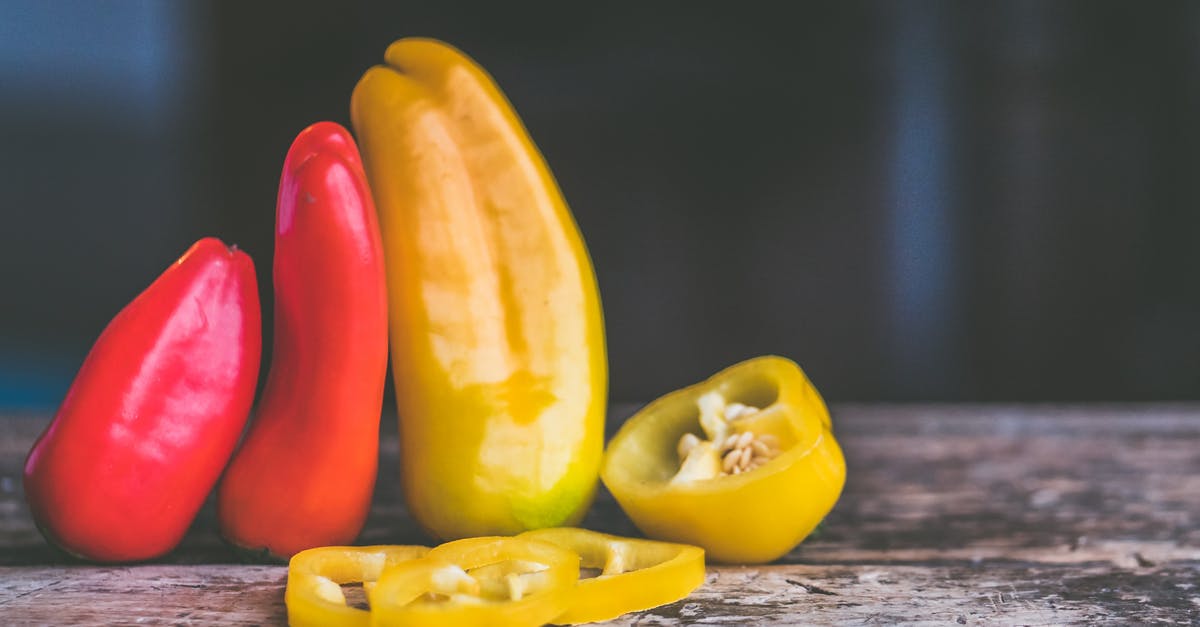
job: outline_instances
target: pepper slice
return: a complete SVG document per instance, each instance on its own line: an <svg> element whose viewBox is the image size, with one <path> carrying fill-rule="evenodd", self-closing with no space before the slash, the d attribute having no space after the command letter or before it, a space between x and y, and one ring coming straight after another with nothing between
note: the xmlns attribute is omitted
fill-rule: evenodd
<svg viewBox="0 0 1200 627"><path fill-rule="evenodd" d="M547 543L525 538L505 537L482 537L455 541L435 547L425 558L399 564L386 570L369 593L372 626L465 626L514 627L542 625L562 614L572 603L579 574L579 556L569 550Z"/></svg>
<svg viewBox="0 0 1200 627"><path fill-rule="evenodd" d="M615 536L579 528L548 528L524 533L517 537L547 542L575 551L581 557L581 568L602 569L598 576L578 580L576 599L568 610L554 619L554 623L573 624L609 620L629 612L653 608L683 599L705 582L704 550L696 546Z"/></svg>
<svg viewBox="0 0 1200 627"><path fill-rule="evenodd" d="M821 397L796 363L778 356L765 356L737 364L702 382L659 398L626 421L608 446L601 470L602 480L631 519L648 537L702 546L712 560L730 563L761 563L779 558L803 540L830 511L840 495L845 479L845 461L831 430L829 414Z"/></svg>
<svg viewBox="0 0 1200 627"><path fill-rule="evenodd" d="M424 557L431 549L423 546L392 545L359 547L339 546L320 547L301 551L290 559L285 597L289 625L296 627L350 626L365 627L370 624L370 613L365 610L348 606L341 584L363 582L365 588L378 579L385 568Z"/></svg>

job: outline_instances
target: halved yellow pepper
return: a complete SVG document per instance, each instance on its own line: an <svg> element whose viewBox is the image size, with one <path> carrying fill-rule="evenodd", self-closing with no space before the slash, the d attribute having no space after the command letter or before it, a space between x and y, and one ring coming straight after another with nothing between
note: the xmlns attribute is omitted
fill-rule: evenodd
<svg viewBox="0 0 1200 627"><path fill-rule="evenodd" d="M400 422L402 482L411 513L428 533L442 539L521 532L532 528L578 524L594 496L603 444L607 372L600 304L593 270L578 229L546 164L507 100L486 72L465 55L442 42L405 38L387 48L385 65L368 69L354 90L350 112L380 216L388 284L391 348Z"/></svg>
<svg viewBox="0 0 1200 627"><path fill-rule="evenodd" d="M553 620L556 624L573 624L609 620L629 612L648 609L681 600L705 582L704 550L694 546L649 540L619 537L579 528L549 528L527 532L517 536L550 543L572 550L581 557L581 567L602 570L596 577L579 579L578 594L568 610Z"/></svg>
<svg viewBox="0 0 1200 627"><path fill-rule="evenodd" d="M703 382L661 397L628 419L607 447L601 471L602 480L634 523L647 537L702 546L712 560L729 563L761 563L779 558L803 540L835 505L845 481L845 460L832 432L828 411L820 396L796 363L781 357L765 356L737 364Z"/></svg>
<svg viewBox="0 0 1200 627"><path fill-rule="evenodd" d="M447 543L433 549L425 558L400 564L385 571L369 594L372 626L518 627L542 625L562 614L573 601L579 573L579 556L572 551L551 544L524 538L502 537L480 537ZM537 568L532 577L521 578L517 572L510 572L500 594L490 593L478 571L507 562Z"/></svg>
<svg viewBox="0 0 1200 627"><path fill-rule="evenodd" d="M348 606L341 584L362 582L366 588L378 579L386 567L424 557L431 549L421 546L390 545L357 547L335 546L314 548L299 552L290 559L285 594L289 625L293 627L322 627L326 626L367 627L370 623L370 614L365 610Z"/></svg>

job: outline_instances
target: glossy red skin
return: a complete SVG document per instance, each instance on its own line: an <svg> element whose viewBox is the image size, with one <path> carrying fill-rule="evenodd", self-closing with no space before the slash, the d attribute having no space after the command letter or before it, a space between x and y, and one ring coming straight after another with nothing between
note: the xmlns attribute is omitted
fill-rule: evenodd
<svg viewBox="0 0 1200 627"><path fill-rule="evenodd" d="M178 544L226 465L247 420L256 388L261 348L261 318L253 263L245 253L227 247L214 237L198 241L108 324L87 356L54 419L33 446L24 469L25 494L35 519L47 538L78 557L101 562L141 561L164 555Z"/></svg>
<svg viewBox="0 0 1200 627"><path fill-rule="evenodd" d="M278 198L274 265L275 329L273 358L264 394L247 437L228 468L218 491L218 515L223 537L241 547L285 558L310 547L350 544L362 528L370 504L376 478L379 424L387 361L387 312L382 245L375 209L356 146L348 132L337 124L321 121L299 134L285 160Z"/></svg>

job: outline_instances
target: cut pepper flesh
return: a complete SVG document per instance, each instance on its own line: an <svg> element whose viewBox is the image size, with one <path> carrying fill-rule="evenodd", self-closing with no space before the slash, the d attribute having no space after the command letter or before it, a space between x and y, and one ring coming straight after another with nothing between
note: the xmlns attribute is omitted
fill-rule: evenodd
<svg viewBox="0 0 1200 627"><path fill-rule="evenodd" d="M648 609L680 600L705 582L704 550L699 547L641 539L625 538L577 528L550 528L527 532L517 536L550 543L572 550L580 556L582 568L602 570L598 576L579 580L576 597L568 610L555 619L556 623L574 624L613 619L628 612Z"/></svg>
<svg viewBox="0 0 1200 627"><path fill-rule="evenodd" d="M321 547L301 551L290 559L285 594L289 625L294 627L343 626L365 627L370 624L370 613L365 610L348 606L341 585L362 582L365 589L369 589L387 567L424 557L431 549L423 546L394 545L357 547L339 546Z"/></svg>
<svg viewBox="0 0 1200 627"><path fill-rule="evenodd" d="M579 556L570 550L528 538L484 537L455 541L436 547L424 558L399 564L384 571L376 586L369 591L371 624L382 626L468 626L514 627L542 625L553 620L567 610L576 595L575 584L579 576Z"/></svg>
<svg viewBox="0 0 1200 627"><path fill-rule="evenodd" d="M835 505L845 481L845 461L831 430L830 416L819 394L794 361L768 355L737 364L700 383L659 398L627 420L609 444L602 467L602 480L632 521L650 538L701 546L712 560L730 563L758 563L778 559L805 538Z"/></svg>
<svg viewBox="0 0 1200 627"><path fill-rule="evenodd" d="M700 426L707 438L703 440L689 430L680 437L677 449L680 459L680 469L671 480L672 483L711 479L727 475L740 474L757 468L779 455L778 438L770 433L757 433L743 426L750 421L744 419L758 413L762 409L736 402L727 402L720 392L710 391L697 398Z"/></svg>

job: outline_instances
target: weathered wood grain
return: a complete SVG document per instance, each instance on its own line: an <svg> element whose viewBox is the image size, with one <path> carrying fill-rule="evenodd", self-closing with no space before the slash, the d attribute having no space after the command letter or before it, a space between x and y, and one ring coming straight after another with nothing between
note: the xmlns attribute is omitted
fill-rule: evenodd
<svg viewBox="0 0 1200 627"><path fill-rule="evenodd" d="M67 566L57 567L0 567L0 622L6 625L153 625L196 624L265 625L286 623L286 609L283 602L283 589L286 582L286 568L282 566L145 565L128 567Z"/></svg>
<svg viewBox="0 0 1200 627"><path fill-rule="evenodd" d="M1118 408L970 407L841 408L837 424L849 467L847 489L825 528L820 542L804 545L789 558L806 562L972 560L977 558L1072 562L1096 559L1129 565L1135 552L1154 562L1196 558L1200 543L1200 412L1196 408L1131 406Z"/></svg>
<svg viewBox="0 0 1200 627"><path fill-rule="evenodd" d="M782 565L765 567L712 567L705 585L683 601L644 612L633 613L602 625L711 624L1015 624L1027 625L1188 623L1200 620L1200 592L1197 588L1197 564L1130 569L1102 566L989 564L923 567L863 565L845 566ZM5 625L108 625L119 624L164 625L191 624L270 625L286 622L283 592L287 569L279 566L190 565L149 565L129 567L0 567L0 617Z"/></svg>
<svg viewBox="0 0 1200 627"><path fill-rule="evenodd" d="M1007 406L844 406L835 408L835 426L849 462L849 480L841 500L818 534L776 564L762 567L711 566L707 584L685 601L620 619L611 624L844 624L849 623L998 624L1200 623L1200 407L1192 405L1130 405L1097 407ZM212 508L206 507L178 551L153 564L124 567L79 566L44 544L29 518L19 483L23 457L46 419L34 416L4 420L0 445L0 624L279 624L284 620L282 566L246 565L216 537ZM376 503L360 540L365 543L412 543L425 541L404 510L396 484L395 428L385 427ZM585 525L622 534L637 533L607 494L602 493ZM619 406L614 424L633 409Z"/></svg>

